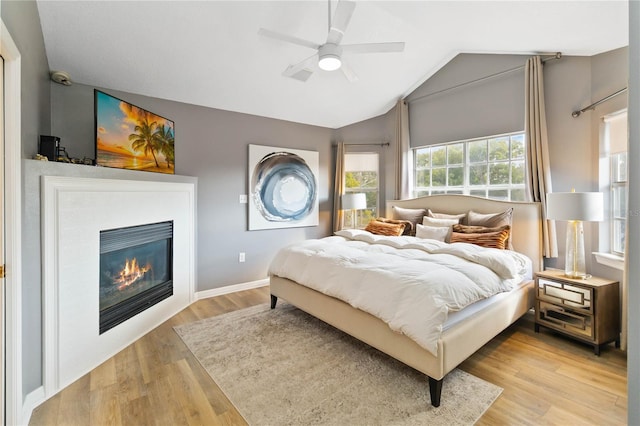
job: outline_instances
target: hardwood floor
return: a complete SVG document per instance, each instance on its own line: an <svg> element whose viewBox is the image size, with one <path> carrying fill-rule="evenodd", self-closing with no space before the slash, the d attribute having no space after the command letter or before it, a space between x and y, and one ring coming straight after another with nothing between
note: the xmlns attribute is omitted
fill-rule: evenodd
<svg viewBox="0 0 640 426"><path fill-rule="evenodd" d="M199 301L164 323L38 407L32 414L30 425L245 425L245 421L173 331L173 326L268 302L269 296L268 287L264 287ZM533 425L546 424L569 425L625 425L627 413L626 355L610 345L597 358L589 347L543 330L539 333L533 332L533 314L528 314L460 365L461 369L504 388L503 393L479 420L478 425Z"/></svg>

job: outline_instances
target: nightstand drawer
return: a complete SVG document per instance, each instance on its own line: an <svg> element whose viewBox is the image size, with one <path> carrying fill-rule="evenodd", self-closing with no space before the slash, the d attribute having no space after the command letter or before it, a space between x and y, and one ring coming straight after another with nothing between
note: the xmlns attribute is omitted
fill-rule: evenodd
<svg viewBox="0 0 640 426"><path fill-rule="evenodd" d="M575 335L583 336L592 339L594 338L593 320L593 316L576 311L563 308L563 307L540 301L537 313L539 322L543 325L565 331Z"/></svg>
<svg viewBox="0 0 640 426"><path fill-rule="evenodd" d="M543 278L538 278L538 299L559 305L563 305L571 308L587 310L593 314L592 296L593 288L585 288L562 282L548 280Z"/></svg>

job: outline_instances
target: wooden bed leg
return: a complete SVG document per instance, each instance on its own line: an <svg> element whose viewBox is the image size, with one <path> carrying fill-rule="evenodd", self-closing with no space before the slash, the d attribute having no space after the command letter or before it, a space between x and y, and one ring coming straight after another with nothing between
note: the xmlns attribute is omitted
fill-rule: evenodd
<svg viewBox="0 0 640 426"><path fill-rule="evenodd" d="M271 300L271 309L275 309L277 302L277 296L271 295L270 294Z"/></svg>
<svg viewBox="0 0 640 426"><path fill-rule="evenodd" d="M443 379L437 380L429 377L429 383L431 403L434 407L440 407L440 402L442 389Z"/></svg>

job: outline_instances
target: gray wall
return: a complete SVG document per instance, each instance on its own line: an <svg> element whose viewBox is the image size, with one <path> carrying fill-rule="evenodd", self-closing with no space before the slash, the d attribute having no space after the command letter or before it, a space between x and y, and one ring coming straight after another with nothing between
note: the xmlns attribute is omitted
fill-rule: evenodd
<svg viewBox="0 0 640 426"><path fill-rule="evenodd" d="M409 115L411 146L416 147L523 130L524 124L524 72L522 66L528 57L515 55L459 54L406 98L409 103ZM483 78L515 68L520 68L492 78ZM480 80L471 84L463 83Z"/></svg>
<svg viewBox="0 0 640 426"><path fill-rule="evenodd" d="M105 89L99 89L121 99L175 121L176 155L175 173L181 175L198 177L197 266L197 290L201 291L266 278L268 265L278 249L284 245L297 240L325 236L330 233L332 200L329 195L332 187L331 164L331 130L329 129L214 109ZM247 204L239 204L239 194L247 194L248 144L255 144L318 151L320 160L319 186L320 226L258 231L247 231ZM61 143L72 157L94 157L94 112L93 87L77 84L66 86L52 83L52 134L61 137ZM238 263L238 252L246 252L246 263ZM150 172L137 172L146 175Z"/></svg>
<svg viewBox="0 0 640 426"><path fill-rule="evenodd" d="M519 69L488 79L482 77L523 66L528 56L508 55L460 54L407 97L409 101L411 145L415 147L507 132L524 130L524 69ZM599 129L599 118L607 113L621 109L626 105L626 96L621 96L578 118L573 118L570 113L625 86L628 72L626 57L627 47L592 57L565 57L547 62L544 66L545 99L553 191L568 191L574 188L578 191L598 191ZM559 258L544 260L547 267L564 268L565 223L557 222ZM622 279L620 271L599 265L588 255L587 269L601 276L618 280ZM585 246L588 253L599 250L597 224L588 224L585 228ZM466 85L462 84L477 79L482 81Z"/></svg>
<svg viewBox="0 0 640 426"><path fill-rule="evenodd" d="M334 130L333 135L333 139L337 141L342 141L347 145L344 149L348 152L378 152L380 160L380 172L379 211L384 215L385 203L386 200L395 198L395 165L396 159L395 126L396 111L394 106L388 113L383 115L338 129ZM389 146L382 147L376 144L389 143Z"/></svg>
<svg viewBox="0 0 640 426"><path fill-rule="evenodd" d="M21 54L21 127L21 144L24 157L37 150L38 135L50 133L50 98L49 71L36 3L32 1L9 1L3 0L1 10L2 20ZM42 384L41 347L41 302L39 281L27 283L23 281L21 290L23 299L22 320L23 333L22 340L23 372L23 397ZM23 231L22 262L26 271L33 263L39 266L40 256L39 251L33 251L33 246L24 240ZM22 219L24 223L26 210L23 205Z"/></svg>

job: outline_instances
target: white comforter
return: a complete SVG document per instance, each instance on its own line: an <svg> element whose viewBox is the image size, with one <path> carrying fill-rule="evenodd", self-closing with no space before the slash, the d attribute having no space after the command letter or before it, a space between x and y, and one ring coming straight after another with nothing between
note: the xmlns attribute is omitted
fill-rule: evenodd
<svg viewBox="0 0 640 426"><path fill-rule="evenodd" d="M523 279L529 267L527 256L511 251L485 248L465 243L450 244L412 237L385 237L358 230L340 231L334 236L300 242L281 249L270 265L269 274L287 278L326 294L342 300L385 321L394 331L403 333L435 355L438 340L449 311L459 310L472 303L500 292L509 291Z"/></svg>

